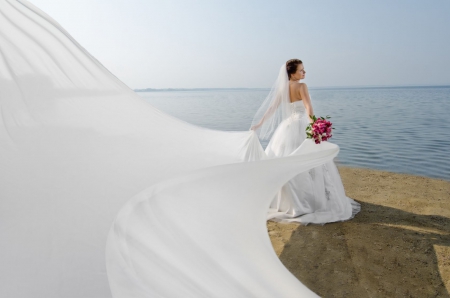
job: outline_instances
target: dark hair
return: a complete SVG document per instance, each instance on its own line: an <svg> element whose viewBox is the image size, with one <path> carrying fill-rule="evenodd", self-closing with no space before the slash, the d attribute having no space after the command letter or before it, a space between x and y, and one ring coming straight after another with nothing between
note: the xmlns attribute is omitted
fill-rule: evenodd
<svg viewBox="0 0 450 298"><path fill-rule="evenodd" d="M302 61L298 59L291 59L286 62L286 68L289 79L290 79L292 73L293 75L297 70L298 65L303 63L302 62Z"/></svg>

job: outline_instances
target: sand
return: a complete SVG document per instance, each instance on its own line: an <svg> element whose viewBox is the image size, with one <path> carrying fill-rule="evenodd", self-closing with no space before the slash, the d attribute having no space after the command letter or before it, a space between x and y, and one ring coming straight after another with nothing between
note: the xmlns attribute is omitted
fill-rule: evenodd
<svg viewBox="0 0 450 298"><path fill-rule="evenodd" d="M317 225L302 226L297 224L286 224L269 221L267 227L274 248L282 263L305 285L322 297L450 297L450 181L364 169L339 167L347 195L361 203L362 210L354 219L344 222L327 224L323 226Z"/></svg>

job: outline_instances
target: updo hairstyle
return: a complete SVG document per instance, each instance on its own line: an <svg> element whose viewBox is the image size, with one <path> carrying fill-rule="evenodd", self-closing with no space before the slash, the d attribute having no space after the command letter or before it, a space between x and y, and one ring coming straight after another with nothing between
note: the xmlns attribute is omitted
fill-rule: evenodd
<svg viewBox="0 0 450 298"><path fill-rule="evenodd" d="M294 74L297 70L298 65L303 63L302 62L302 61L298 59L291 59L286 62L286 68L289 79L290 79L292 74Z"/></svg>

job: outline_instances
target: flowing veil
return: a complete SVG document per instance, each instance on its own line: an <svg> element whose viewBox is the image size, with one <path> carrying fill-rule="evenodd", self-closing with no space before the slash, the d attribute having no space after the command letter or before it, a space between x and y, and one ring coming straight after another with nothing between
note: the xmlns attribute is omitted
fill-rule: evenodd
<svg viewBox="0 0 450 298"><path fill-rule="evenodd" d="M83 48L53 19L26 1L0 0L0 296L5 297L242 297L318 297L285 268L274 252L266 227L266 217L271 201L279 189L294 176L332 160L339 152L339 146L326 142L319 145L308 143L292 156L268 160L254 131L231 132L211 130L189 124L163 113L146 102L112 74ZM288 101L286 76L283 70L266 106L271 112L266 114L264 134L270 134L285 114Z"/></svg>
<svg viewBox="0 0 450 298"><path fill-rule="evenodd" d="M289 103L290 105L289 90L289 80L286 68L286 64L283 64L280 68L278 76L268 95L260 106L255 115L252 122L252 128L256 126L259 127L255 130L260 140L266 140L270 138L280 123L290 115L290 110Z"/></svg>

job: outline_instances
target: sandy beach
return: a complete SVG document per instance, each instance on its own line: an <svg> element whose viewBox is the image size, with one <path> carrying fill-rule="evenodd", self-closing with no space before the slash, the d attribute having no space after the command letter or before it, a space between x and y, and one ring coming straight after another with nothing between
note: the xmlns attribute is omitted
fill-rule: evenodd
<svg viewBox="0 0 450 298"><path fill-rule="evenodd" d="M282 263L303 283L319 295L325 297L450 297L450 181L366 169L339 167L347 195L361 203L362 211L353 219L347 222L327 224L323 226L313 225L283 224L269 221L267 227L274 248Z"/></svg>

